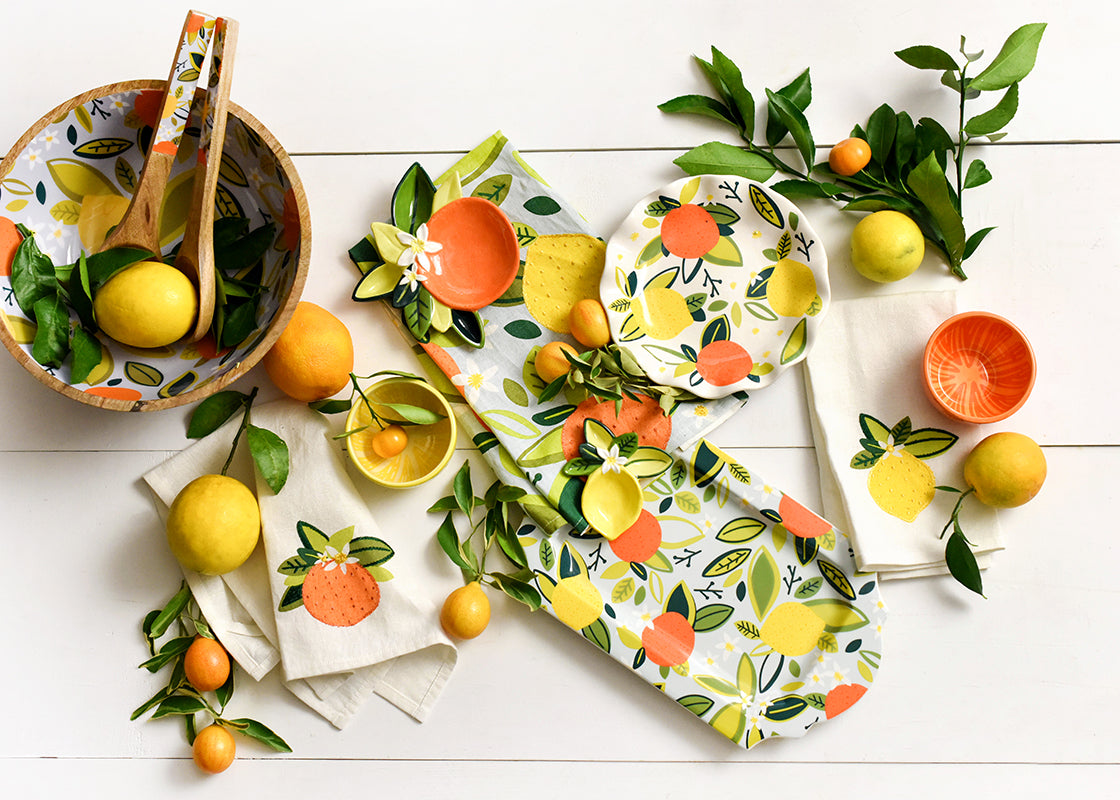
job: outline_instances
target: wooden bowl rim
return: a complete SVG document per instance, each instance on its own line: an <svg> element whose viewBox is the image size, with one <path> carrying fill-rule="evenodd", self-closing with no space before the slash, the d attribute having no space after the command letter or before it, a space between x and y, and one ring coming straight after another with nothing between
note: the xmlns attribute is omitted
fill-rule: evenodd
<svg viewBox="0 0 1120 800"><path fill-rule="evenodd" d="M66 396L85 404L117 411L153 411L183 406L205 398L225 388L248 372L263 356L274 343L287 324L302 294L310 262L311 244L311 228L309 204L301 181L289 155L272 133L253 115L231 100L229 111L258 135L274 155L291 184L300 222L300 251L296 266L296 272L288 297L271 322L265 337L244 359L221 377L203 386L172 397L133 401L102 397L85 392L52 376L20 346L5 323L0 323L0 340L17 361L42 384ZM8 174L19 156L40 132L63 114L95 98L122 92L165 88L166 81L157 79L137 79L104 85L84 92L58 105L33 124L15 144L0 163L0 177Z"/></svg>

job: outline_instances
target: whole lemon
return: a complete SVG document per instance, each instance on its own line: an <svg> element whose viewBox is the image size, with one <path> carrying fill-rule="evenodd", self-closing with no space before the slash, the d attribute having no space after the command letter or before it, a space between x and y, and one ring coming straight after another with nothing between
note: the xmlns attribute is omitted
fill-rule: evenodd
<svg viewBox="0 0 1120 800"><path fill-rule="evenodd" d="M172 503L166 523L167 539L174 555L184 568L210 575L219 575L234 570L247 560L255 548L260 532L260 512L255 496L242 482L230 477L214 473L194 479L181 490Z"/></svg>
<svg viewBox="0 0 1120 800"><path fill-rule="evenodd" d="M1034 497L1042 487L1047 473L1046 461L1041 447L1029 437L1022 434L1010 432L1000 432L989 436L976 445L966 458L963 469L965 482L973 489L978 499L986 505L998 508L1008 508L1023 505Z"/></svg>
<svg viewBox="0 0 1120 800"><path fill-rule="evenodd" d="M856 226L851 236L851 258L854 268L862 275L871 280L882 283L897 281L913 273L923 261L925 248L924 237L918 226L908 215L889 209L875 212L862 219Z"/></svg>
<svg viewBox="0 0 1120 800"><path fill-rule="evenodd" d="M579 342L586 347L593 348L602 347L610 342L611 337L608 319L606 311L600 301L594 298L584 298L576 303L572 308L569 314L569 323L572 335Z"/></svg>
<svg viewBox="0 0 1120 800"><path fill-rule="evenodd" d="M578 351L568 343L560 341L552 341L547 343L539 349L534 359L535 370L540 378L547 384L551 383L560 377L569 373L572 366L565 355L566 353L574 357L579 357Z"/></svg>
<svg viewBox="0 0 1120 800"><path fill-rule="evenodd" d="M449 593L439 615L441 624L447 634L459 639L471 639L480 635L489 623L491 612L490 603L478 581L473 581Z"/></svg>
<svg viewBox="0 0 1120 800"><path fill-rule="evenodd" d="M125 345L143 348L154 348L171 344L186 335L193 327L198 308L198 298L194 284L178 269L158 261L143 261L128 267L115 274L97 292L92 305L97 325L111 338Z"/></svg>

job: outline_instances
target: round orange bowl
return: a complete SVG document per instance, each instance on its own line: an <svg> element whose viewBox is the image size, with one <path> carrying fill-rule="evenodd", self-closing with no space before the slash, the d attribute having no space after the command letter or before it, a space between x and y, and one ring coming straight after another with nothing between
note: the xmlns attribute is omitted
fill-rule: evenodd
<svg viewBox="0 0 1120 800"><path fill-rule="evenodd" d="M1000 316L985 312L966 312L954 316L942 323L928 339L923 358L923 382L933 403L949 416L966 422L985 423L1002 420L1016 412L1027 400L1035 382L1036 362L1029 341L1015 325Z"/></svg>
<svg viewBox="0 0 1120 800"><path fill-rule="evenodd" d="M36 327L11 298L10 253L0 246L0 342L32 376L44 385L82 403L119 411L152 411L196 402L240 378L262 357L285 326L301 295L310 259L310 216L306 197L291 160L274 136L246 110L230 103L215 216L245 218L253 228L275 221L274 241L262 258L260 284L265 289L248 333L238 344L219 348L210 334L194 344L183 341L159 349L128 348L99 333L103 359L84 381L70 381L70 358L58 368L48 370L31 356ZM148 97L160 97L165 81L136 80L95 88L60 105L34 124L0 162L0 228L11 232L17 222L36 233L36 241L57 267L75 262L81 252L91 252L97 242L84 220L98 221L98 209L126 207L140 172L151 125L140 110ZM190 200L197 138L188 134L179 150L163 200L160 236L164 254L180 240Z"/></svg>

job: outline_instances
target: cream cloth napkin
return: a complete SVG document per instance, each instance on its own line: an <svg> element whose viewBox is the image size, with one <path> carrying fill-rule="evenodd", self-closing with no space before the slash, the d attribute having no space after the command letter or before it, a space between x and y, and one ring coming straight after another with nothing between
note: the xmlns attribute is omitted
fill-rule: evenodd
<svg viewBox="0 0 1120 800"><path fill-rule="evenodd" d="M239 569L218 577L183 571L208 623L239 665L257 681L283 660L286 688L340 729L375 692L421 722L428 716L454 668L457 652L438 625L438 613L430 601L415 601L399 577L379 583L382 601L376 613L394 618L385 624L339 629L350 633L349 641L312 641L302 639L297 626L282 617L308 613L301 608L279 613L273 584L284 580L275 568L296 551L297 534L288 519L302 508L304 518L329 534L354 524L355 535L380 536L375 522L346 472L340 454L329 441L326 420L304 405L284 400L253 409L253 423L279 434L290 446L291 474L281 494L275 496L263 481L258 481L243 441L227 473L251 486L255 483L262 512L262 543ZM144 476L155 497L161 518L180 489L200 474L220 472L240 421L240 414L217 431L167 460ZM281 556L290 545L292 553Z"/></svg>
<svg viewBox="0 0 1120 800"><path fill-rule="evenodd" d="M863 298L834 302L819 338L806 362L806 383L813 434L817 450L825 516L850 533L859 570L879 572L882 578L916 577L947 572L944 562L945 539L938 539L959 495L937 490L932 501L909 522L906 513L886 500L886 511L872 494L883 500L892 489L897 496L908 492L908 482L964 487L961 465L972 448L987 433L981 426L956 421L942 414L926 396L922 383L922 355L927 339L940 323L957 312L955 292L924 292ZM861 414L875 431L874 419L890 430L908 416L913 431L930 431L911 439L913 452L924 455L919 439L944 438L940 431L960 437L944 452L917 458L892 441L878 441L880 445L892 445L873 468L856 469L852 458L865 451ZM996 511L975 502L965 502L960 521L983 569L991 553L1003 549Z"/></svg>

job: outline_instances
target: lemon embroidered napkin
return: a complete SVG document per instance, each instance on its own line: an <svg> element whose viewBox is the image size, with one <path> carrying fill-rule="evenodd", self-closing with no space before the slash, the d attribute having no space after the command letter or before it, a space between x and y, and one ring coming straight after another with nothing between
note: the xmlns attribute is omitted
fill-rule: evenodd
<svg viewBox="0 0 1120 800"><path fill-rule="evenodd" d="M917 577L947 572L944 561L945 540L938 538L959 495L934 489L940 484L964 488L961 465L971 448L988 433L979 426L944 417L928 399L921 382L921 362L926 340L939 324L958 311L955 292L924 292L861 298L834 302L822 334L806 362L806 384L814 439L817 450L825 515L850 533L859 570L879 572L882 578ZM990 554L1003 548L996 512L977 503L966 503L960 521L983 569L988 563Z"/></svg>
<svg viewBox="0 0 1120 800"><path fill-rule="evenodd" d="M262 542L247 563L218 578L184 571L207 621L238 663L256 680L282 661L286 688L340 729L375 692L421 722L428 716L456 664L456 649L440 630L436 608L408 590L388 568L393 553L346 472L340 454L329 439L326 420L304 405L285 400L254 408L254 423L280 434L288 443L292 465L289 480L278 496L261 480L256 487L262 515ZM198 475L220 471L240 420L234 419L210 436L184 450L144 476L155 495L162 515L181 487ZM255 483L252 465L243 445L239 447L228 473L251 486Z"/></svg>

